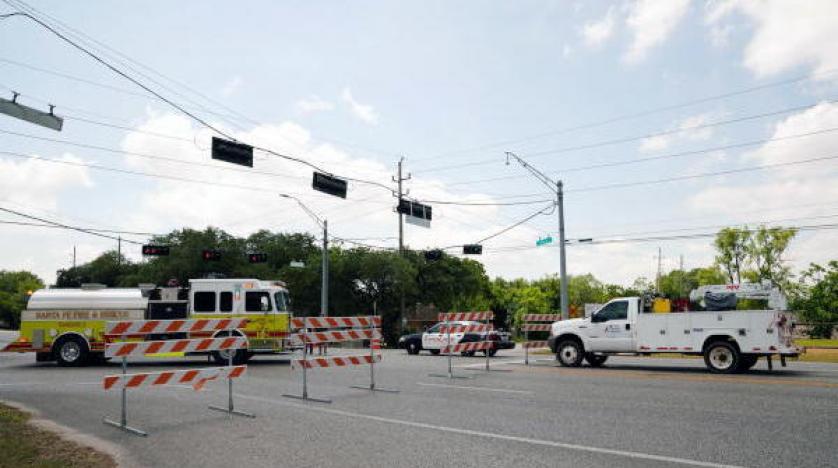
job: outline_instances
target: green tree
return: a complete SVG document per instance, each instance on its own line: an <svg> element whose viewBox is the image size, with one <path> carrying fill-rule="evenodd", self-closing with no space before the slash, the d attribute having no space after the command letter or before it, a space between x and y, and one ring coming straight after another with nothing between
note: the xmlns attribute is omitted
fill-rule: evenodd
<svg viewBox="0 0 838 468"><path fill-rule="evenodd" d="M7 323L13 329L19 328L21 311L25 308L29 297L33 292L44 287L43 281L38 277L32 273L25 271L0 271L0 321Z"/></svg>
<svg viewBox="0 0 838 468"><path fill-rule="evenodd" d="M812 325L810 334L816 338L830 338L834 329L838 324L838 261L832 260L825 267L812 263L807 270L803 272L799 281L800 286L791 301L791 308L797 312L802 321Z"/></svg>
<svg viewBox="0 0 838 468"><path fill-rule="evenodd" d="M746 245L746 250L749 260L754 268L755 275L754 279L758 281L769 280L773 284L783 287L788 283L791 276L790 268L783 264L782 256L789 244L796 234L797 230L793 228L782 228L778 227L768 228L761 225L749 238Z"/></svg>
<svg viewBox="0 0 838 468"><path fill-rule="evenodd" d="M730 283L737 283L741 282L741 272L748 257L748 247L752 233L746 228L723 228L716 236L714 243L718 255L715 258L716 264L723 268L727 273Z"/></svg>

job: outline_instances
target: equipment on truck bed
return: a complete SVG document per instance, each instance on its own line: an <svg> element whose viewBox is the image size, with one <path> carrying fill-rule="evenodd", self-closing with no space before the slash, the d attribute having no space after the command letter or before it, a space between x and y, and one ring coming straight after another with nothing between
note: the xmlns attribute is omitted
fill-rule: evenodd
<svg viewBox="0 0 838 468"><path fill-rule="evenodd" d="M689 293L690 301L699 304L708 311L735 310L738 299L766 300L768 308L774 310L787 310L787 299L781 291L769 281L764 281L760 283L750 283L715 285L707 285L698 287Z"/></svg>

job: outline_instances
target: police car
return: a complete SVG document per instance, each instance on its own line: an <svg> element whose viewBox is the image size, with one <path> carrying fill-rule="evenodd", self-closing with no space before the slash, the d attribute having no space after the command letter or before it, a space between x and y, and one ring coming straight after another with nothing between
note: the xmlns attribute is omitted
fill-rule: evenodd
<svg viewBox="0 0 838 468"><path fill-rule="evenodd" d="M431 354L438 355L448 344L453 345L464 343L484 341L491 341L495 343L493 349L488 350L489 356L494 356L499 349L513 349L515 345L510 339L509 333L497 331L453 332L449 336L444 327L449 326L455 328L481 327L481 322L463 321L456 321L452 322L441 322L436 324L422 333L411 334L400 337L398 344L400 348L406 349L409 354L415 355L424 350L428 350ZM464 356L473 356L476 351L467 351L460 353Z"/></svg>

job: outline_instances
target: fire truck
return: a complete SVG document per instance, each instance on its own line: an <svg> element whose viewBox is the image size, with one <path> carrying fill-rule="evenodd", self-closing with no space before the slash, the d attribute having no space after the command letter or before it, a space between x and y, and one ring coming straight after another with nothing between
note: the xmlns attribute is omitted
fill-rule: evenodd
<svg viewBox="0 0 838 468"><path fill-rule="evenodd" d="M107 288L102 285L84 285L80 288L41 289L33 293L22 315L20 337L5 348L1 352L35 353L37 362L55 361L62 366L79 366L103 360L106 340L105 329L107 321L233 318L248 318L247 325L243 329L210 333L175 333L133 338L151 340L216 337L230 334L248 337L248 348L234 351L234 363L242 364L256 353L280 353L290 349L290 300L287 286L282 281L266 281L255 279L192 279L188 287L157 287L153 285L141 285L137 288ZM230 351L215 351L210 354L218 362L226 365Z"/></svg>

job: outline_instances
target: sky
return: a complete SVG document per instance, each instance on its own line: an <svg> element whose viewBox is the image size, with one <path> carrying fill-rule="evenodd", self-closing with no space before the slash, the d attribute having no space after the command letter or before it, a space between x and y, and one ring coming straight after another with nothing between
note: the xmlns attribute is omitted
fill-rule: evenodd
<svg viewBox="0 0 838 468"><path fill-rule="evenodd" d="M257 151L253 170L210 160L210 141L214 131L153 96L24 17L0 20L0 95L45 111L50 103L65 121L60 133L0 115L0 207L75 226L125 231L122 253L136 261L149 234L216 226L241 237L260 229L318 234L318 226L284 193L296 196L329 223L331 235L386 248L397 246L398 224L391 190L398 160L403 157L408 196L433 206L431 228L405 225L405 245L415 249L456 246L486 239L480 258L491 276L537 278L559 271L557 242L536 248L537 239L558 234L553 192L505 154L511 151L564 187L568 271L627 286L640 276L654 278L660 249L662 270L707 266L713 262L712 238L690 235L709 234L724 226L817 226L835 224L838 207L838 3L828 0L631 1L403 2L210 1L80 2L3 0L0 14L26 7L90 50L214 127L240 140L302 159L334 174L384 185L350 182L346 201L311 190L311 167ZM0 269L33 271L50 283L60 268L91 260L118 242L68 230L0 223ZM799 232L784 259L796 270L838 258L837 230L820 227ZM4 211L0 221L28 221Z"/></svg>

